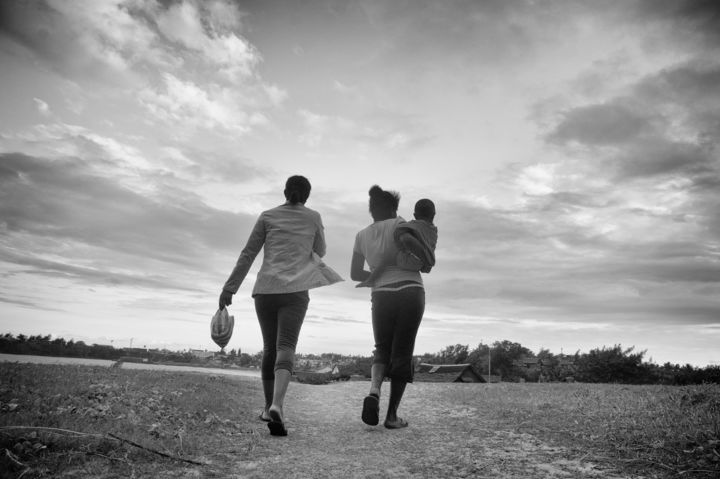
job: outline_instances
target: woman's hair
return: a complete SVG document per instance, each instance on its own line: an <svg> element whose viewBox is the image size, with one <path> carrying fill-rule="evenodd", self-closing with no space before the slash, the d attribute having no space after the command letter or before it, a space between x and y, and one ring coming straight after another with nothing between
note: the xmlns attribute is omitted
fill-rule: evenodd
<svg viewBox="0 0 720 479"><path fill-rule="evenodd" d="M288 178L286 182L284 193L287 200L293 204L304 204L307 200L310 194L311 189L311 185L308 179L303 176L295 175Z"/></svg>
<svg viewBox="0 0 720 479"><path fill-rule="evenodd" d="M369 191L369 210L371 215L375 221L379 221L396 217L399 204L400 197L399 193L392 191L385 191L377 185L373 185Z"/></svg>

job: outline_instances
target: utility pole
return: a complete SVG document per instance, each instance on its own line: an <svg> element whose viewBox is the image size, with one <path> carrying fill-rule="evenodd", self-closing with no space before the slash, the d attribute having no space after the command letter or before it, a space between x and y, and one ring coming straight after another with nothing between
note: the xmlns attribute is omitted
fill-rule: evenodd
<svg viewBox="0 0 720 479"><path fill-rule="evenodd" d="M491 381L491 352L490 345L488 345L488 382L490 385Z"/></svg>

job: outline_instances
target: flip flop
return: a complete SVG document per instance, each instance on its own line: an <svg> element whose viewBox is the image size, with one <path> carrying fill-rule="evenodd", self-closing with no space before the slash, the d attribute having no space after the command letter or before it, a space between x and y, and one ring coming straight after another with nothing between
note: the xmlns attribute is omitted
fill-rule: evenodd
<svg viewBox="0 0 720 479"><path fill-rule="evenodd" d="M363 422L368 425L374 426L379 423L379 398L374 395L369 395L364 398L363 405L362 413L361 417Z"/></svg>
<svg viewBox="0 0 720 479"><path fill-rule="evenodd" d="M401 418L397 418L397 422L391 423L390 423L386 420L384 423L384 427L388 429L399 429L407 427L409 425L407 421Z"/></svg>
<svg viewBox="0 0 720 479"><path fill-rule="evenodd" d="M268 422L271 420L269 417L265 416L266 412L264 411L260 413L258 417L261 421Z"/></svg>
<svg viewBox="0 0 720 479"><path fill-rule="evenodd" d="M268 413L270 420L268 423L268 427L271 435L276 436L287 436L288 432L284 425L283 421L279 413L275 410L269 410Z"/></svg>

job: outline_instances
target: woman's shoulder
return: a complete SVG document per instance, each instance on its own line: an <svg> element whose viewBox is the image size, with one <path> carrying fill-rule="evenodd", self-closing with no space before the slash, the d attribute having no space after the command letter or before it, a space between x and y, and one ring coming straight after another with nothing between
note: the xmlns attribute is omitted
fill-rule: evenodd
<svg viewBox="0 0 720 479"><path fill-rule="evenodd" d="M321 214L317 211L313 209L303 205L300 205L305 211L308 215L319 218L321 217Z"/></svg>
<svg viewBox="0 0 720 479"><path fill-rule="evenodd" d="M405 219L400 216L374 223L376 225L381 229L392 229L396 228L400 224L406 223Z"/></svg>
<svg viewBox="0 0 720 479"><path fill-rule="evenodd" d="M290 212L300 212L305 215L319 218L321 216L320 213L302 204L295 204L285 203L277 206L264 211L261 214L261 216L267 216L277 214L293 214Z"/></svg>

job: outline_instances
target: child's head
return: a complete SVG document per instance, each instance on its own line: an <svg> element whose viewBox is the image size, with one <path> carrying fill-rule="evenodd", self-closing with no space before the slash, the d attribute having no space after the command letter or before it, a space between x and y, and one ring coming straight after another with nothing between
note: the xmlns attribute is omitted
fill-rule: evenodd
<svg viewBox="0 0 720 479"><path fill-rule="evenodd" d="M433 222L436 212L434 203L429 199L421 199L416 202L414 212L414 217L419 220L425 220L431 223Z"/></svg>

